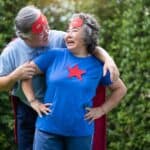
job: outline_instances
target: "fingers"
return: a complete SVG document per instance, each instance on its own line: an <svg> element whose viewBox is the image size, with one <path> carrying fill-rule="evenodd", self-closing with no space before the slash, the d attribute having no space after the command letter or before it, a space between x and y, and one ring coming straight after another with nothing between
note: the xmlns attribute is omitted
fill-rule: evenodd
<svg viewBox="0 0 150 150"><path fill-rule="evenodd" d="M91 123L96 119L100 118L101 116L105 114L105 113L101 107L97 107L93 108L86 107L87 112L88 111L85 115L84 117L86 121L87 119L89 122L90 123Z"/></svg>
<svg viewBox="0 0 150 150"><path fill-rule="evenodd" d="M90 124L91 123L96 119L95 111L91 111L94 109L88 107L84 108L88 111L85 115L85 120L88 120Z"/></svg>
<svg viewBox="0 0 150 150"><path fill-rule="evenodd" d="M21 79L31 79L35 74L35 70L32 68L25 68L22 73Z"/></svg>
<svg viewBox="0 0 150 150"><path fill-rule="evenodd" d="M31 105L34 110L38 113L39 117L42 117L43 114L48 115L49 115L50 112L51 114L51 109L48 107L52 106L52 103L48 103L44 104L40 102L37 100L33 102L32 101Z"/></svg>
<svg viewBox="0 0 150 150"><path fill-rule="evenodd" d="M33 77L33 75L35 75L36 70L34 66L33 65L28 63L27 61L26 63L22 65L16 69L16 74L17 74L19 79L29 79Z"/></svg>
<svg viewBox="0 0 150 150"><path fill-rule="evenodd" d="M107 72L107 67L108 66L104 65L103 70L103 76L105 76Z"/></svg>
<svg viewBox="0 0 150 150"><path fill-rule="evenodd" d="M43 105L48 106L52 106L52 103L46 103Z"/></svg>
<svg viewBox="0 0 150 150"><path fill-rule="evenodd" d="M112 68L110 72L110 77L112 82L115 80L113 79L117 77L115 77L115 72Z"/></svg>
<svg viewBox="0 0 150 150"><path fill-rule="evenodd" d="M25 79L29 79L33 77L33 74L34 76L36 72L36 68L34 64L29 64L31 63L27 62L25 63L14 70L11 74L11 77L12 75L13 79L20 80Z"/></svg>
<svg viewBox="0 0 150 150"><path fill-rule="evenodd" d="M38 110L37 112L39 117L42 117L42 113Z"/></svg>
<svg viewBox="0 0 150 150"><path fill-rule="evenodd" d="M109 62L111 63L108 62L104 64L103 71L103 76L105 76L108 70L110 73L110 77L112 82L116 81L119 77L119 71L117 67L113 61Z"/></svg>
<svg viewBox="0 0 150 150"><path fill-rule="evenodd" d="M40 112L41 112L46 115L48 115L51 111L52 110L48 107L52 105L50 103L44 104L41 103L39 107Z"/></svg>
<svg viewBox="0 0 150 150"><path fill-rule="evenodd" d="M51 114L51 109L48 107L52 105L53 104L49 103L44 104L40 103L38 108L39 110L42 114L49 115L50 112Z"/></svg>

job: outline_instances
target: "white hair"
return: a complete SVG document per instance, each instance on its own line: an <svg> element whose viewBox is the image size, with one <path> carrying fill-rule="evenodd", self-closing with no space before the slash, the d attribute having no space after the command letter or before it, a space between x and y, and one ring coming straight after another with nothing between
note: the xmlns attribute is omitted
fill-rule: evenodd
<svg viewBox="0 0 150 150"><path fill-rule="evenodd" d="M18 13L15 19L15 25L16 35L22 38L25 38L30 37L31 33L30 33L32 25L37 18L38 18L39 14L41 14L41 13L40 9L37 8L31 5L29 6L23 7Z"/></svg>

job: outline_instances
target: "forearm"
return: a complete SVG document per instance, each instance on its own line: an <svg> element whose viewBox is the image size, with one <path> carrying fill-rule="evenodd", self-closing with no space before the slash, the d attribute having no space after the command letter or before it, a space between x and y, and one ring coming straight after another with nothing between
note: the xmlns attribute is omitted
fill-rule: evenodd
<svg viewBox="0 0 150 150"><path fill-rule="evenodd" d="M42 117L42 114L48 115L51 111L49 107L51 104L49 103L44 104L39 101L35 98L34 92L32 86L32 80L30 79L28 80L26 80L22 81L22 88L25 95L33 110L35 110L40 117Z"/></svg>
<svg viewBox="0 0 150 150"><path fill-rule="evenodd" d="M119 79L120 85L120 87L116 87L115 89L110 89L112 90L112 94L108 97L105 103L101 106L103 110L106 114L109 112L118 105L126 93L127 91L126 87L123 82Z"/></svg>
<svg viewBox="0 0 150 150"><path fill-rule="evenodd" d="M11 89L13 87L17 80L28 79L32 78L32 77L35 73L36 70L34 65L29 63L28 61L27 63L25 63L17 68L9 74L4 76L0 77L0 91L7 91Z"/></svg>
<svg viewBox="0 0 150 150"><path fill-rule="evenodd" d="M112 61L112 59L108 53L105 51L107 50L105 50L101 47L97 46L94 52L94 55L100 60L104 62L108 60L106 59L111 59Z"/></svg>
<svg viewBox="0 0 150 150"><path fill-rule="evenodd" d="M85 120L89 120L91 122L95 120L96 119L97 119L106 114L110 111L115 107L116 107L123 97L125 95L126 91L127 91L125 86L123 82L119 79L117 79L119 80L115 82L117 83L113 83L110 87L111 91L112 89L112 94L110 96L103 105L96 107L92 108L88 107L86 107L87 113L85 115Z"/></svg>
<svg viewBox="0 0 150 150"><path fill-rule="evenodd" d="M32 85L32 79L27 79L29 80L23 80L21 86L22 84L22 89L29 103L31 103L31 101L35 100L35 96Z"/></svg>
<svg viewBox="0 0 150 150"><path fill-rule="evenodd" d="M0 77L0 91L9 91L11 88L12 90L12 88L16 82L17 80L16 76L12 73L10 74L9 75Z"/></svg>

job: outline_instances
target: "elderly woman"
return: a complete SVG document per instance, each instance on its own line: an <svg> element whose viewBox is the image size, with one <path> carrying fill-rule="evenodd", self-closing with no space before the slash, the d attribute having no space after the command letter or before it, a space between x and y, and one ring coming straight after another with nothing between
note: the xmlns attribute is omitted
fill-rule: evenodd
<svg viewBox="0 0 150 150"><path fill-rule="evenodd" d="M94 125L94 120L109 112L113 108L118 104L126 92L126 88L123 82L119 79L112 83L110 79L109 71L103 78L103 63L98 60L92 55L93 51L97 45L98 35L99 31L99 27L96 21L92 16L82 13L73 15L70 21L65 40L68 49L57 49L46 52L32 61L32 64L35 65L37 73L44 73L46 77L46 81L47 87L44 99L44 103L39 102L35 97L34 93L32 89L32 85L31 80L27 80L23 81L22 86L24 92L31 106L39 115L36 124L36 129L34 143L34 150L91 150L91 144L92 140ZM92 99L95 95L97 86L101 84L109 87L111 93L107 99L107 101L101 106L94 108Z"/></svg>

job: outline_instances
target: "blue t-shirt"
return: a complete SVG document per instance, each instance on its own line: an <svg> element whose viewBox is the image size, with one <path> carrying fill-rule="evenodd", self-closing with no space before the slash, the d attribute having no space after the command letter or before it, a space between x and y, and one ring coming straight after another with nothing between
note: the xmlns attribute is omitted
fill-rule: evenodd
<svg viewBox="0 0 150 150"><path fill-rule="evenodd" d="M36 127L41 130L48 132L68 136L85 136L93 134L93 124L89 124L88 121L84 120L84 116L86 112L84 107L92 107L93 103L92 100L96 93L96 89L99 84L107 85L111 84L109 73L103 78L103 63L98 60L93 56L81 57L77 57L72 54L69 50L65 49L55 49L48 51L34 60L35 63L38 67L46 76L46 91L44 99L44 103L52 103L51 110L53 111L48 115L46 115L41 118L39 116L36 125Z"/></svg>
<svg viewBox="0 0 150 150"><path fill-rule="evenodd" d="M21 38L17 38L9 43L0 56L0 76L4 76L9 74L10 73L19 66L26 62L31 60L38 56L42 53L48 49L53 48L65 48L66 46L64 40L64 38L65 32L53 30L50 30L49 35L49 43L46 47L32 48L27 45ZM35 95L37 99L42 100L44 96L45 88L45 80L43 76L39 75L33 78L33 87ZM26 99L22 91L20 84L20 82L19 82L14 86L12 94L19 97L22 101L28 104Z"/></svg>

